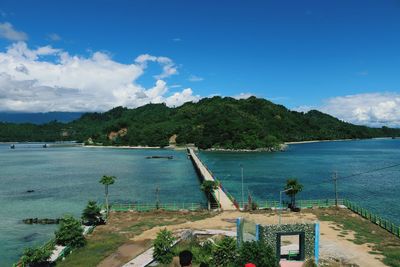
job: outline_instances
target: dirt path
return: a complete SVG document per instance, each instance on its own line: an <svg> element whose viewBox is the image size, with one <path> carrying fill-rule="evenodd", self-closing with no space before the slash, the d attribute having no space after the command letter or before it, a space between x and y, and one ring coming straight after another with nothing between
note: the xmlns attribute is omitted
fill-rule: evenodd
<svg viewBox="0 0 400 267"><path fill-rule="evenodd" d="M252 214L235 211L227 211L210 218L192 222L187 222L179 224L159 227L155 227L131 238L129 243L120 247L117 252L105 259L99 266L103 267L110 266L114 267L120 266L144 251L150 246L150 240L154 240L158 231L165 228L176 232L182 229L193 229L197 230L206 229L236 230L236 218L241 217L262 224L274 224L278 223L278 218L277 214L267 213ZM342 230L339 226L331 224L331 222L321 221L320 226L321 235L320 242L320 258L330 260L334 259L344 264L353 264L364 267L375 267L386 266L376 257L380 256L370 254L371 248L366 244L362 245L358 245L346 239L352 239L353 235L350 231L344 236ZM298 213L282 214L282 223L287 223L313 221L317 219L315 215L311 213L304 212ZM132 244L143 244L141 245L134 245Z"/></svg>
<svg viewBox="0 0 400 267"><path fill-rule="evenodd" d="M323 259L334 259L338 260L343 264L356 264L362 267L375 267L386 266L379 259L383 256L370 254L371 248L366 244L358 245L346 239L354 239L354 233L349 230L349 233L343 236L339 227L330 222L326 222L322 221L324 222L320 222L320 229L321 233L320 244L320 257Z"/></svg>

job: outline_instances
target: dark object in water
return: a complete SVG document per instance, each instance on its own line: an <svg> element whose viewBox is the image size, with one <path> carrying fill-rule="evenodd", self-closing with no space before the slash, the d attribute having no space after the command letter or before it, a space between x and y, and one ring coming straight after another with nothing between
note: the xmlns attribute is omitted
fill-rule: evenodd
<svg viewBox="0 0 400 267"><path fill-rule="evenodd" d="M35 192L35 190L27 190L26 193L31 193Z"/></svg>
<svg viewBox="0 0 400 267"><path fill-rule="evenodd" d="M21 238L20 240L24 241L25 242L30 242L36 239L39 235L38 233L34 233L27 235Z"/></svg>
<svg viewBox="0 0 400 267"><path fill-rule="evenodd" d="M47 144L45 144L44 143L43 148L47 148Z"/></svg>
<svg viewBox="0 0 400 267"><path fill-rule="evenodd" d="M15 149L15 145L13 143L10 147L10 149Z"/></svg>
<svg viewBox="0 0 400 267"><path fill-rule="evenodd" d="M58 224L60 223L60 219L53 219L45 218L41 219L35 218L28 218L26 219L22 219L23 223L28 224Z"/></svg>
<svg viewBox="0 0 400 267"><path fill-rule="evenodd" d="M161 158L168 159L173 159L173 156L148 156L145 158L150 159L163 159Z"/></svg>

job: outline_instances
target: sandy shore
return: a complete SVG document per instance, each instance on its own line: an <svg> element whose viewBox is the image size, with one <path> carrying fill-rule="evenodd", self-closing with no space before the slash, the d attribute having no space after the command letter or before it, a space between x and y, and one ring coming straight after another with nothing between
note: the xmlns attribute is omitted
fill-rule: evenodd
<svg viewBox="0 0 400 267"><path fill-rule="evenodd" d="M109 146L91 145L85 145L82 147L93 148L106 148L129 149L161 149L161 147L159 147L153 146L155 147L149 146Z"/></svg>
<svg viewBox="0 0 400 267"><path fill-rule="evenodd" d="M303 144L310 143L327 142L334 142L347 141L351 141L362 140L360 139L338 139L334 140L315 140L303 141L287 142L283 143L287 145L296 144Z"/></svg>

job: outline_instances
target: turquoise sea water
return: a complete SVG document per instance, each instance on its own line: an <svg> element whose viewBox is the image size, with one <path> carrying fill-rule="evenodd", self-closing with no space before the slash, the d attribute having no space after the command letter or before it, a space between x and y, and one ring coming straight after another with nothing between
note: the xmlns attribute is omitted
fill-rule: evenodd
<svg viewBox="0 0 400 267"><path fill-rule="evenodd" d="M142 150L74 147L66 148L50 148L44 149L37 145L21 146L17 145L17 149L11 150L8 145L0 145L0 182L0 266L11 266L22 252L24 247L43 243L52 237L56 226L52 225L26 225L20 222L24 218L36 217L43 218L57 218L66 213L70 213L76 216L80 216L82 210L89 199L104 201L104 187L98 181L103 174L114 175L118 177L116 183L110 187L110 200L118 202L149 202L154 203L156 198L155 190L158 185L160 189L160 202L205 202L204 196L199 189L199 181L191 163L187 158L185 151L157 150ZM162 159L144 159L150 155L174 155L174 160ZM36 190L32 193L26 193L27 190Z"/></svg>
<svg viewBox="0 0 400 267"><path fill-rule="evenodd" d="M339 198L345 198L352 200L373 211L386 217L396 223L400 224L400 195L398 190L400 186L400 166L349 178L344 177L354 174L393 165L400 163L400 140L383 139L331 142L314 143L290 145L287 151L280 153L242 153L220 152L201 152L201 158L225 187L237 200L241 202L241 175L240 164L243 164L244 174L245 202L248 190L256 200L279 200L279 191L283 189L286 179L290 177L297 178L304 186L303 192L299 193L298 198L303 199L318 199L335 198L332 177L334 171L338 171L338 186Z"/></svg>
<svg viewBox="0 0 400 267"><path fill-rule="evenodd" d="M88 199L103 201L104 187L97 182L103 174L116 175L118 180L110 189L111 201L124 202L156 202L155 187L160 186L160 198L162 202L205 202L204 196L199 189L199 183L192 165L184 151L112 149L108 148L49 148L45 149L38 147L9 149L9 145L0 145L0 266L11 266L21 253L24 247L42 243L52 237L56 226L24 225L21 220L27 217L42 217L57 218L68 212L79 216ZM400 140L375 140L313 143L290 145L288 151L276 153L254 153L200 152L201 158L222 182L225 188L240 201L241 195L241 185L240 164L244 165L244 187L251 192L256 200L277 200L287 177L297 177L304 186L304 191L298 197L304 199L317 198L334 198L333 184L330 180L333 170L338 172L339 197L345 197L360 203L366 207L400 224L400 208L398 204L400 197L397 190L400 185L400 167L388 169L350 178L340 178L356 173L400 163ZM174 160L154 159L144 159L149 155L174 155ZM35 190L35 193L26 193L27 190Z"/></svg>

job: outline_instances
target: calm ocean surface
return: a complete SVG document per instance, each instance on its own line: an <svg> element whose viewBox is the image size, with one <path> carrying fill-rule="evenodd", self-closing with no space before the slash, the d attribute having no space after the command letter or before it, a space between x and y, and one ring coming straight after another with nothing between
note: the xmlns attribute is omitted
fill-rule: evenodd
<svg viewBox="0 0 400 267"><path fill-rule="evenodd" d="M160 201L165 202L205 202L205 198L199 189L199 183L192 165L184 151L112 149L106 148L26 148L18 147L14 150L9 149L9 145L0 145L0 180L2 185L0 189L0 266L10 266L18 257L26 246L41 244L52 237L56 226L24 225L21 220L28 217L41 217L56 218L68 213L79 216L88 199L103 201L104 187L97 182L103 174L116 175L118 180L110 189L111 201L124 202L156 202L155 190L158 185L160 189ZM338 172L339 197L345 197L358 202L366 207L400 224L400 208L398 204L400 197L397 190L400 186L400 167L393 168L349 178L340 178L353 174L400 163L400 140L371 140L315 143L291 145L285 153L250 153L200 152L201 158L220 180L230 193L240 200L241 196L241 187L240 164L244 165L244 187L247 195L248 190L256 200L279 199L279 193L288 177L297 177L304 186L304 190L299 195L300 199L321 198L334 198L333 184L330 180L334 170ZM144 159L149 155L174 155L174 160L154 159ZM35 190L35 193L26 193L27 190Z"/></svg>
<svg viewBox="0 0 400 267"><path fill-rule="evenodd" d="M56 226L52 225L26 225L20 222L24 218L36 217L43 218L57 218L68 212L78 217L89 199L103 202L104 196L104 187L98 181L103 174L114 175L118 178L115 184L110 187L110 202L149 202L154 203L156 199L155 192L157 185L160 189L160 202L206 202L205 198L199 189L199 181L193 168L184 151L158 150L144 150L72 147L68 148L50 148L44 149L34 145L29 148L17 146L15 150L11 150L8 145L0 145L0 178L1 183L0 194L0 266L11 266L22 252L24 247L43 243L52 237ZM162 159L145 159L150 155L174 155L174 160ZM26 193L27 190L35 190L35 193Z"/></svg>

